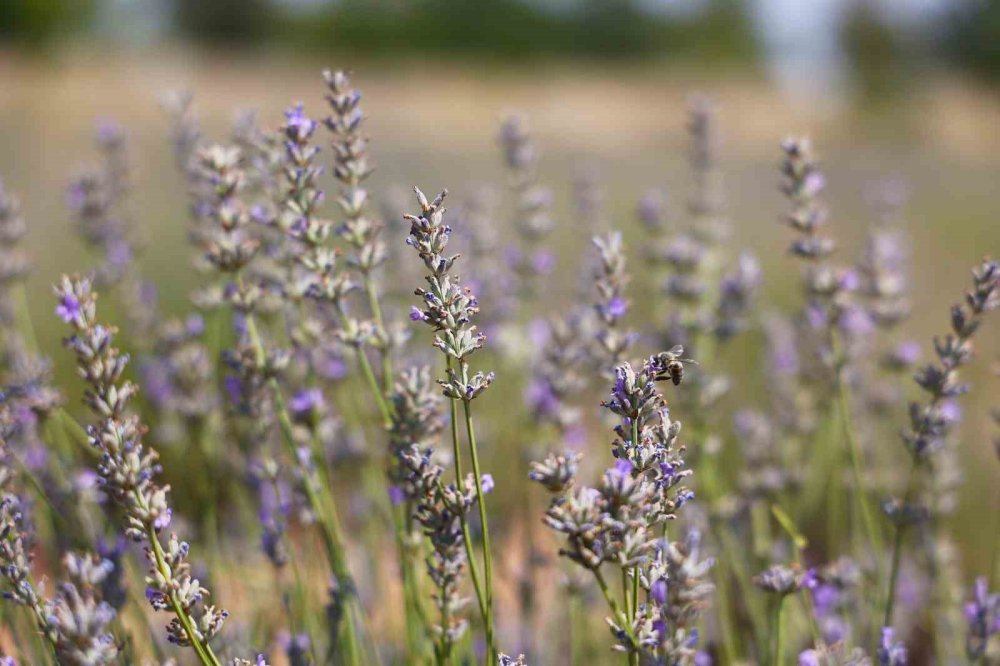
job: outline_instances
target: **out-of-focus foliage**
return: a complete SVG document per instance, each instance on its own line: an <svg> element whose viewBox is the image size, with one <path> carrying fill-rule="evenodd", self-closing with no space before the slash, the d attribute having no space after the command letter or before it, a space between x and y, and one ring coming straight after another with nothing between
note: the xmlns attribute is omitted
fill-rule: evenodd
<svg viewBox="0 0 1000 666"><path fill-rule="evenodd" d="M183 34L201 41L216 44L248 43L266 37L272 29L275 16L271 3L266 0L174 0L175 9L174 20L176 29Z"/></svg>
<svg viewBox="0 0 1000 666"><path fill-rule="evenodd" d="M1000 0L974 0L966 3L953 13L946 29L945 42L947 50L956 63L992 83L1000 83Z"/></svg>
<svg viewBox="0 0 1000 666"><path fill-rule="evenodd" d="M847 14L840 30L840 40L845 55L849 62L857 101L868 107L884 104L905 91L915 69L915 58L919 56L919 45L912 39L907 41L902 33L887 23L869 2L860 2L855 4Z"/></svg>
<svg viewBox="0 0 1000 666"><path fill-rule="evenodd" d="M93 10L94 3L90 0L3 0L0 4L0 40L12 39L37 46L49 43L57 36L77 28L84 23Z"/></svg>
<svg viewBox="0 0 1000 666"><path fill-rule="evenodd" d="M757 44L743 6L732 0L714 0L701 12L687 18L645 12L632 0L586 0L572 9L558 9L516 0L496 0L484 3L461 0L413 0L406 2L372 2L365 0L345 0L317 13L293 20L285 40L296 46L351 50L380 54L404 54L414 48L414 36L419 36L419 50L425 54L468 53L483 57L520 58L555 55L610 57L631 57L664 54L680 54L716 62L754 62Z"/></svg>

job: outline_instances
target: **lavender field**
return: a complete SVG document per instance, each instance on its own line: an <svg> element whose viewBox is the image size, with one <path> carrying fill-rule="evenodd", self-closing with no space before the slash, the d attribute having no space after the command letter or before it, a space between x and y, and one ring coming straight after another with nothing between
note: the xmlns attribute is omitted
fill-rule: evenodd
<svg viewBox="0 0 1000 666"><path fill-rule="evenodd" d="M906 97L873 112L833 96L796 98L755 72L706 73L686 66L552 63L537 67L225 56L170 49L125 60L87 49L47 61L8 52L0 61L0 585L0 664L389 665L1000 664L1000 371L1000 170L997 96L957 76L929 76Z"/></svg>

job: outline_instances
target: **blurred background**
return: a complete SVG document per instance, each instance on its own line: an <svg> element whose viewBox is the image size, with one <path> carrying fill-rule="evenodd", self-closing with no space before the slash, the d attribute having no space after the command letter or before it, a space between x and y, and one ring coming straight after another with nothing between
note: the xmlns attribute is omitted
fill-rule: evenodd
<svg viewBox="0 0 1000 666"><path fill-rule="evenodd" d="M65 186L79 168L97 157L92 141L96 122L112 117L127 127L136 182L129 203L148 243L141 259L146 276L164 285L163 304L180 313L197 278L189 268L184 185L173 164L160 98L171 89L190 89L203 125L212 136L225 140L238 110L255 108L263 126L278 127L284 107L301 100L314 115L322 113L321 68L348 68L364 93L377 171L372 189L384 195L418 184L428 192L447 186L458 197L488 183L502 192L505 176L495 137L502 112L524 110L542 149L542 179L555 189L565 261L575 261L589 244L573 216L570 194L582 164L594 170L605 189L608 225L623 228L634 245L640 230L633 213L639 195L653 185L666 187L679 217L690 178L685 164L687 99L702 92L718 101L724 139L723 160L737 247L748 246L763 259L767 297L778 304L799 302L797 267L784 253L789 234L776 221L785 206L777 190L780 139L792 132L812 135L828 173L832 234L843 241L845 260L857 257L861 239L875 215L867 201L875 182L898 177L911 197L903 213L913 240L914 315L909 331L924 344L946 324L947 309L967 283L968 268L985 254L1000 255L1000 0L385 0L0 0L0 175L23 199L36 266L29 287L44 347L53 349L62 330L52 322L49 286L59 273L89 266L64 205ZM995 485L996 467L989 441L988 410L1000 404L1000 381L988 371L1000 352L995 320L980 341L981 360L967 374L977 388L969 401L963 453L970 471L957 536L973 546L964 550L968 572L984 570L989 546L975 547L984 494ZM553 284L543 298L565 303L574 293L572 284ZM523 474L500 468L497 476Z"/></svg>

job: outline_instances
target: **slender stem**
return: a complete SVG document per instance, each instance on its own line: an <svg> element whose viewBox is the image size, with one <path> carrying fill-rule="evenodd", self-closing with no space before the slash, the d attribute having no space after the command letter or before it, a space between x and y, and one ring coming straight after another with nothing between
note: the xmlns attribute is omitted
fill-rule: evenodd
<svg viewBox="0 0 1000 666"><path fill-rule="evenodd" d="M639 573L637 568L633 568L632 573L632 612L631 619L634 620L637 613L639 602L640 587L639 582Z"/></svg>
<svg viewBox="0 0 1000 666"><path fill-rule="evenodd" d="M409 544L408 538L411 533L412 502L408 502L393 513L393 518L396 525L396 537L397 549L400 558L401 576L403 588L406 629L407 653L411 655L416 655L423 652L424 647L421 643L419 630L426 626L426 619L420 603L420 599L412 549Z"/></svg>
<svg viewBox="0 0 1000 666"><path fill-rule="evenodd" d="M57 643L56 636L49 620L46 616L44 610L37 599L37 592L38 588L29 572L26 581L25 581L36 597L36 603L25 605L32 615L39 633L31 632L34 636L36 641L36 645L48 645L51 650L51 655L53 659L52 663L59 664L59 656L57 650ZM46 639L43 644L40 639L42 636ZM41 651L49 652L42 647Z"/></svg>
<svg viewBox="0 0 1000 666"><path fill-rule="evenodd" d="M311 507L317 514L326 551L338 583L347 595L346 611L344 615L346 621L345 634L348 651L349 663L357 666L360 662L355 611L360 614L361 610L356 588L346 558L343 533L337 514L335 502L327 484L313 482L306 477L304 485ZM276 378L272 377L267 382L272 393L282 438L293 460L297 459L297 449L292 424L280 386ZM262 365L267 358L254 316L249 311L246 315L246 329L258 363ZM314 464L319 471L325 469L314 459Z"/></svg>
<svg viewBox="0 0 1000 666"><path fill-rule="evenodd" d="M725 663L733 664L738 662L738 651L734 641L732 622L730 615L731 605L729 598L729 583L726 572L723 568L718 575L726 578L717 578L718 582L716 586L717 606L717 618L719 622L722 646Z"/></svg>
<svg viewBox="0 0 1000 666"><path fill-rule="evenodd" d="M843 376L843 368L839 368L837 376L837 391L845 437L847 441L847 450L852 472L852 478L865 532L869 545L875 552L875 558L876 578L879 574L879 557L883 549L882 539L869 506L868 497L863 481L863 474L860 447L854 426L846 383ZM838 336L834 332L835 350L837 346Z"/></svg>
<svg viewBox="0 0 1000 666"><path fill-rule="evenodd" d="M464 400L463 403L466 428L473 470L474 481L476 485L479 514L482 529L486 608L487 612L486 623L486 639L491 662L496 659L496 647L494 641L492 555L490 541L490 535L479 461L472 418L471 400Z"/></svg>
<svg viewBox="0 0 1000 666"><path fill-rule="evenodd" d="M391 422L391 411L379 386L370 362L363 348L358 346L356 352L360 367L378 408L384 427L388 427Z"/></svg>
<svg viewBox="0 0 1000 666"><path fill-rule="evenodd" d="M775 603L773 621L774 645L771 662L776 666L782 665L783 655L782 612L784 600L784 595L778 597Z"/></svg>
<svg viewBox="0 0 1000 666"><path fill-rule="evenodd" d="M66 411L64 407L58 407L55 412L66 431L90 454L96 456L97 454L90 445L90 438L85 428L71 415Z"/></svg>
<svg viewBox="0 0 1000 666"><path fill-rule="evenodd" d="M598 567L592 569L600 589L613 615L615 622L623 628L631 643L631 651L633 651L637 643L631 624L626 616L622 612L610 591L606 582Z"/></svg>
<svg viewBox="0 0 1000 666"><path fill-rule="evenodd" d="M892 623L895 603L896 592L900 567L905 528L903 524L896 524L890 572L889 587L887 595L883 625L885 627L893 627ZM917 458L914 457L910 469L906 492L903 500L904 506L910 502L916 487Z"/></svg>
<svg viewBox="0 0 1000 666"><path fill-rule="evenodd" d="M372 278L370 272L365 272L363 278L364 285L373 319L376 325L381 331L385 332L384 320L378 295L376 288L375 282ZM389 347L382 350L381 357L384 390L387 392L392 388L393 378L392 360Z"/></svg>
<svg viewBox="0 0 1000 666"><path fill-rule="evenodd" d="M631 601L631 596L628 576L625 568L622 568L621 573L621 584L624 612L625 616L631 621L634 616L634 612Z"/></svg>
<svg viewBox="0 0 1000 666"><path fill-rule="evenodd" d="M486 598L480 581L479 572L468 524L468 520L465 512L459 512L460 524L462 529L464 546L469 568L481 615L485 624L487 624L488 614L488 607ZM455 471L456 485L462 487L463 479L457 407L458 399L450 399L450 424ZM445 359L448 371L452 371L452 360L450 356Z"/></svg>

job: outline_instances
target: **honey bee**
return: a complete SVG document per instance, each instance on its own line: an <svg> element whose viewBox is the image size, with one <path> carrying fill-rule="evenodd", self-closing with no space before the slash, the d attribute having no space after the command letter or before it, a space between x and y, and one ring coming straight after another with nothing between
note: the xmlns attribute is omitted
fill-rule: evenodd
<svg viewBox="0 0 1000 666"><path fill-rule="evenodd" d="M688 358L683 358L684 349L682 345L676 345L668 351L662 352L656 355L659 367L653 376L653 381L662 381L671 380L675 386L680 384L684 376L684 363L697 364L695 360Z"/></svg>

